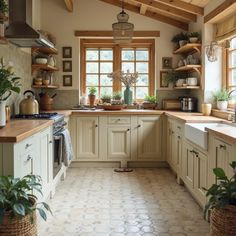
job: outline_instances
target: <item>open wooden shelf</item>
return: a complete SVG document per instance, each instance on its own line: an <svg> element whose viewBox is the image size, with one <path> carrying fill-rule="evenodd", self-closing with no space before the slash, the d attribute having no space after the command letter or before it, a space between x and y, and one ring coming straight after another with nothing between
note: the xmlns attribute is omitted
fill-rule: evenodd
<svg viewBox="0 0 236 236"><path fill-rule="evenodd" d="M183 86L177 87L177 86L173 88L175 89L200 89L200 86Z"/></svg>
<svg viewBox="0 0 236 236"><path fill-rule="evenodd" d="M189 53L193 51L198 51L196 52L201 53L201 44L199 43L188 43L174 51L173 53L176 54L182 54Z"/></svg>
<svg viewBox="0 0 236 236"><path fill-rule="evenodd" d="M39 52L47 54L58 54L58 50L55 48L40 47L35 47L33 48L32 49L32 53Z"/></svg>
<svg viewBox="0 0 236 236"><path fill-rule="evenodd" d="M34 88L39 89L45 88L50 89L55 89L59 88L59 85L33 85L30 87Z"/></svg>
<svg viewBox="0 0 236 236"><path fill-rule="evenodd" d="M51 66L46 64L32 64L32 71L36 70L40 70L53 71L57 71L60 70L56 67Z"/></svg>
<svg viewBox="0 0 236 236"><path fill-rule="evenodd" d="M187 65L183 66L180 67L176 68L175 67L175 71L185 71L198 70L198 72L201 68L201 65Z"/></svg>

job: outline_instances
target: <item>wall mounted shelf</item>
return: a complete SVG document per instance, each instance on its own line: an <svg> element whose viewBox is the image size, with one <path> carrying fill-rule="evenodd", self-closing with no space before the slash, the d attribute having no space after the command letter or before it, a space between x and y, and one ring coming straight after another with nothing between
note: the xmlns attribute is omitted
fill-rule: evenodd
<svg viewBox="0 0 236 236"><path fill-rule="evenodd" d="M32 64L32 72L35 70L44 70L54 72L54 71L58 71L59 69L56 67L51 66L46 64Z"/></svg>
<svg viewBox="0 0 236 236"><path fill-rule="evenodd" d="M42 52L40 53L50 54L48 55L53 54L58 54L58 50L55 48L40 47L35 47L33 48L32 49L32 53L37 53Z"/></svg>
<svg viewBox="0 0 236 236"><path fill-rule="evenodd" d="M201 44L199 43L188 43L174 51L173 53L176 54L185 54L190 53L195 51L199 53L200 55L201 51Z"/></svg>
<svg viewBox="0 0 236 236"><path fill-rule="evenodd" d="M200 89L200 86L182 86L180 87L174 87L174 89Z"/></svg>
<svg viewBox="0 0 236 236"><path fill-rule="evenodd" d="M59 85L33 85L30 87L37 89L41 89L45 88L50 89L58 89L59 87Z"/></svg>

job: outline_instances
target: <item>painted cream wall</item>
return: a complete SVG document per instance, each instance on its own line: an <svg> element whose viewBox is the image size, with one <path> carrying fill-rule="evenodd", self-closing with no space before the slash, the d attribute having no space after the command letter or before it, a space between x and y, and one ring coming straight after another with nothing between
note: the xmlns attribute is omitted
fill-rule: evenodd
<svg viewBox="0 0 236 236"><path fill-rule="evenodd" d="M120 8L95 0L74 0L74 9L73 13L69 13L65 8L64 1L54 0L41 0L41 28L50 32L56 36L57 40L57 47L59 50L59 54L57 58L57 62L60 68L62 68L62 57L61 52L63 46L72 46L73 52L72 60L73 62L73 89L78 91L79 85L79 39L74 36L74 30L111 30L111 24L116 21L116 15L120 12ZM161 58L166 56L169 57L173 57L172 52L173 46L170 40L172 36L180 31L178 28L147 18L131 12L127 11L130 16L130 22L134 23L136 30L160 30L161 37L156 38L156 81L158 81L159 74L161 67ZM58 73L60 84L62 83L62 70ZM70 88L60 88L64 90L72 88Z"/></svg>

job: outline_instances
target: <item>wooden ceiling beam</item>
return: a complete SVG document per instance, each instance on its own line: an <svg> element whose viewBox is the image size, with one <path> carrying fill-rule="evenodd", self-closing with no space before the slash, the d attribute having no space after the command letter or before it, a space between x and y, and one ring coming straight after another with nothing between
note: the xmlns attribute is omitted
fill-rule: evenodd
<svg viewBox="0 0 236 236"><path fill-rule="evenodd" d="M66 7L69 12L73 12L73 0L64 0Z"/></svg>
<svg viewBox="0 0 236 236"><path fill-rule="evenodd" d="M178 20L172 19L174 18L167 17L163 15L147 10L145 14L145 16L168 24L184 30L188 30L188 24L184 22ZM125 2L124 4L124 8L127 10L134 12L138 14L140 14L140 10L139 7L133 5ZM111 4L112 5L120 7L120 1L114 0L100 0L100 1Z"/></svg>
<svg viewBox="0 0 236 236"><path fill-rule="evenodd" d="M81 31L77 30L76 32L75 30L75 36L78 37L113 37L113 31ZM134 31L134 37L160 37L160 31Z"/></svg>
<svg viewBox="0 0 236 236"><path fill-rule="evenodd" d="M166 4L173 7L186 11L196 15L200 15L203 16L204 14L204 8L194 5L193 4L184 2L180 0L156 0L154 1L160 2L164 4Z"/></svg>
<svg viewBox="0 0 236 236"><path fill-rule="evenodd" d="M153 0L134 0L134 1L146 6L150 7L159 11L162 11L163 13L167 13L177 17L183 18L185 20L193 22L196 22L197 18L198 17L194 14L176 8L159 2L157 2Z"/></svg>
<svg viewBox="0 0 236 236"><path fill-rule="evenodd" d="M141 15L145 15L145 14L147 10L147 6L143 4L141 4L140 9L140 13Z"/></svg>

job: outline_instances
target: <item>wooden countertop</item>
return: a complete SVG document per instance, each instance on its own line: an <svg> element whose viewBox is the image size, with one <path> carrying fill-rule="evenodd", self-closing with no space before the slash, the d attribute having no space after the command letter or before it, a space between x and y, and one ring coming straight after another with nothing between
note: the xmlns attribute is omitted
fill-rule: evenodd
<svg viewBox="0 0 236 236"><path fill-rule="evenodd" d="M17 119L13 119L8 123L7 123L5 127L1 129L0 130L0 141L1 143L8 142L19 142L36 133L53 124L53 120L31 120Z"/></svg>

